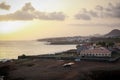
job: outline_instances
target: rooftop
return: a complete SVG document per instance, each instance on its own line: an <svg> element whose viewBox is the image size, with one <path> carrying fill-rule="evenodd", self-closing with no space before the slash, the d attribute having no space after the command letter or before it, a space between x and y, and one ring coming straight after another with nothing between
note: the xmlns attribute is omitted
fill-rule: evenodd
<svg viewBox="0 0 120 80"><path fill-rule="evenodd" d="M96 48L84 50L81 51L81 53L93 53L97 54L101 53L106 54L107 53L111 53L109 50L103 47L99 47L101 48Z"/></svg>

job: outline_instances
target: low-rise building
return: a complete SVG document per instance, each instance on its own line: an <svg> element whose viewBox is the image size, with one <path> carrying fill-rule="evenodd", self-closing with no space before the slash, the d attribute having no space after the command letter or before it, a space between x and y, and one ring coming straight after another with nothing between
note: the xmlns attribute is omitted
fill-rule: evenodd
<svg viewBox="0 0 120 80"><path fill-rule="evenodd" d="M114 47L118 49L120 49L120 43L115 43Z"/></svg>
<svg viewBox="0 0 120 80"><path fill-rule="evenodd" d="M90 48L92 46L88 44L80 44L76 46L77 50L77 54L79 54L82 50L86 50Z"/></svg>
<svg viewBox="0 0 120 80"><path fill-rule="evenodd" d="M83 50L78 54L82 57L88 56L97 57L111 57L111 51L110 51L107 49L103 47L99 47L101 48L94 48Z"/></svg>
<svg viewBox="0 0 120 80"><path fill-rule="evenodd" d="M83 45L78 45L76 46L77 50L77 54L82 57L90 56L93 57L111 57L111 51L106 48L98 46L94 45L96 44L91 45L87 44L88 45L84 44L85 45L81 44Z"/></svg>

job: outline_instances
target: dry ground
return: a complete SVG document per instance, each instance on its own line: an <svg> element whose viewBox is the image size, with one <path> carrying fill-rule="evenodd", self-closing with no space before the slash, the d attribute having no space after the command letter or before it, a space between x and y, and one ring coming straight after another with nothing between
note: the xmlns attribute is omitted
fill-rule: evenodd
<svg viewBox="0 0 120 80"><path fill-rule="evenodd" d="M71 68L64 68L62 65L69 62L73 62L72 61L53 60L49 59L35 59L33 60L16 60L12 62L2 63L0 63L0 70L1 74L6 71L8 71L6 77L7 75L7 80L92 80L91 77L88 77L92 74L91 71L100 70L104 71L105 70L115 70L119 71L117 75L120 76L120 63L119 61L115 63L111 63L97 62L92 62L84 61L78 62L74 62L76 64L73 64ZM5 67L9 69L6 70ZM93 76L92 78L94 79Z"/></svg>

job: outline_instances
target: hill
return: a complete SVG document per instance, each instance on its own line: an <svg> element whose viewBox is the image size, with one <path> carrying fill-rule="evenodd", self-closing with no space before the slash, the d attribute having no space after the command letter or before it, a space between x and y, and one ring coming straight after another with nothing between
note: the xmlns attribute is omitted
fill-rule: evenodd
<svg viewBox="0 0 120 80"><path fill-rule="evenodd" d="M120 37L120 30L119 29L115 29L105 35L105 37Z"/></svg>

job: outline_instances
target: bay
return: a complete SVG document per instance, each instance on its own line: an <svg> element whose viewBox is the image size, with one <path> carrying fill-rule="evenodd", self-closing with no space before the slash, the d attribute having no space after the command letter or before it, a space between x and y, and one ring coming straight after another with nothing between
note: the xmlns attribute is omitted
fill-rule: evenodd
<svg viewBox="0 0 120 80"><path fill-rule="evenodd" d="M71 49L75 49L75 46L77 45L50 45L46 42L31 41L0 41L0 59L17 59L19 55L25 54L26 55L34 55L49 54L53 54L57 52L60 52L65 51Z"/></svg>

